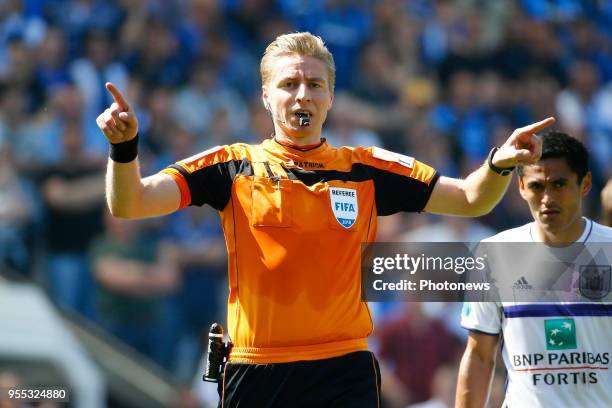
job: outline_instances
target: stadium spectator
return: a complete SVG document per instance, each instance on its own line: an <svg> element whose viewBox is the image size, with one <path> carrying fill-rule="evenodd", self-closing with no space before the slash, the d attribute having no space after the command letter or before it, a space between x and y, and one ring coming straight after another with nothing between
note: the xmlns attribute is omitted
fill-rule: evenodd
<svg viewBox="0 0 612 408"><path fill-rule="evenodd" d="M0 105L2 109L0 116L0 129L14 156L14 160L19 171L30 176L33 171L50 164L58 161L61 154L61 146L58 142L59 136L48 131L46 124L39 114L33 114L30 110L27 90L16 86L8 85L0 90Z"/></svg>
<svg viewBox="0 0 612 408"><path fill-rule="evenodd" d="M472 221L457 217L444 222L441 220L418 227L401 235L399 241L412 242L477 242L490 235L495 231L476 220Z"/></svg>
<svg viewBox="0 0 612 408"><path fill-rule="evenodd" d="M377 329L378 348L377 353L381 360L381 364L386 365L388 370L402 383L409 397L409 402L413 404L428 400L432 397L431 390L432 380L437 369L443 365L455 361L459 351L459 342L445 327L442 321L430 317L424 313L422 304L418 302L406 303L401 315L392 320L385 323ZM419 370L414 370L413 366L418 366ZM383 381L387 380L383 376Z"/></svg>
<svg viewBox="0 0 612 408"><path fill-rule="evenodd" d="M450 137L455 137L454 145L459 147L464 161L462 169L471 169L480 164L486 155L489 144L490 145L488 125L483 111L477 103L476 94L477 86L475 75L468 71L458 71L450 75L448 87L448 97L449 103L441 103L436 105L431 112L431 119L433 126Z"/></svg>
<svg viewBox="0 0 612 408"><path fill-rule="evenodd" d="M48 27L44 40L36 50L35 58L36 62L36 80L40 83L46 94L50 93L54 87L63 85L69 82L70 78L68 70L68 60L66 39L64 31L58 27Z"/></svg>
<svg viewBox="0 0 612 408"><path fill-rule="evenodd" d="M225 406L233 406L245 398L255 405L272 402L282 405L292 404L297 397L307 406L334 403L370 406L379 403L379 376L373 354L367 352L366 338L372 327L367 307L359 298L359 245L375 238L372 214L386 215L402 211L425 211L442 214L476 216L490 211L503 195L509 182L509 167L538 160L541 146L535 133L554 122L553 117L516 130L499 149L492 149L487 162L464 180L441 177L434 169L414 159L377 148L332 148L321 137L322 126L333 103L334 73L333 58L320 39L306 32L280 36L267 47L261 65L263 102L271 115L276 134L259 145L236 144L212 148L175 164L155 175L141 180L137 157L138 121L133 110L114 84L106 85L115 102L97 117L98 125L111 144L107 175L107 194L110 211L121 218L141 218L169 214L188 205L209 204L220 212L229 251L230 294L228 303L229 335L234 342L219 393Z"/></svg>
<svg viewBox="0 0 612 408"><path fill-rule="evenodd" d="M460 368L456 398L456 407L481 407L486 406L500 340L503 335L502 353L508 377L504 406L585 406L602 407L612 405L612 397L610 393L609 358L605 357L612 339L610 304L605 297L610 291L609 285L599 301L585 304L586 297L580 298L584 302L538 303L535 296L524 303L501 298L499 302L465 302L460 323L470 332ZM571 248L569 244L577 242L587 244L612 241L612 228L598 224L582 216L582 201L592 188L592 181L587 150L581 142L561 132L548 132L543 137L542 159L535 164L518 166L519 190L529 208L534 221L520 227L507 230L485 240L485 242L540 242L549 247L547 252L552 254L552 248ZM571 355L595 355L593 362L580 366L550 357L571 349ZM523 280L531 279L545 272L523 270ZM574 254L571 258L573 271L583 264ZM559 249L555 254L555 262L563 262L563 249ZM521 356L542 356L543 360L525 359ZM550 290L536 286L535 290Z"/></svg>
<svg viewBox="0 0 612 408"><path fill-rule="evenodd" d="M220 111L232 112L232 119L228 124L232 133L243 133L249 121L248 109L239 93L225 85L218 67L204 60L195 62L190 72L190 84L179 90L173 103L172 112L174 119L190 132L197 135L205 135L214 124L215 118ZM218 143L213 140L207 141L209 145ZM221 141L221 145L227 142Z"/></svg>
<svg viewBox="0 0 612 408"><path fill-rule="evenodd" d="M147 89L147 96L144 108L146 115L141 131L141 136L143 139L143 145L153 154L157 156L162 156L168 153L169 145L171 141L164 136L171 133L176 125L171 113L171 109L173 101L173 97L172 88L160 86L158 87L151 87Z"/></svg>
<svg viewBox="0 0 612 408"><path fill-rule="evenodd" d="M328 127L324 132L324 135L329 144L333 146L376 146L381 147L384 145L377 134L367 129L365 129L357 125L348 111L339 109L334 109L330 115L331 115Z"/></svg>
<svg viewBox="0 0 612 408"><path fill-rule="evenodd" d="M181 45L176 33L171 28L161 17L150 16L141 22L142 14L135 13L130 17L136 19L133 28L133 42L128 42L128 39L123 39L122 50L124 54L123 60L129 71L138 74L146 86L150 87L159 86L170 86L175 87L181 85L185 80L188 66L191 62L191 55L181 52Z"/></svg>
<svg viewBox="0 0 612 408"><path fill-rule="evenodd" d="M426 401L409 405L407 408L453 408L455 399L455 386L458 371L456 366L448 364L438 367L434 373L431 384L431 397Z"/></svg>
<svg viewBox="0 0 612 408"><path fill-rule="evenodd" d="M69 68L70 77L79 90L83 100L82 113L84 120L88 123L93 123L98 111L109 103L107 93L104 89L104 82L111 81L116 83L124 89L127 88L128 78L128 72L126 67L117 57L116 41L111 37L111 32L95 27L91 27L86 30L84 41L84 56L72 62ZM85 128L84 143L87 151L103 155L107 147L100 143L96 133L90 133L91 128Z"/></svg>
<svg viewBox="0 0 612 408"><path fill-rule="evenodd" d="M47 253L47 273L45 277L51 297L62 307L68 310L81 312L89 318L93 317L93 306L92 302L93 284L87 253L87 249L92 239L102 231L102 220L104 204L104 189L99 186L103 181L103 174L100 162L92 159L84 150L82 134L78 123L68 123L63 130L61 142L62 148L62 158L60 162L44 169L40 177L40 186L46 218L44 237L45 249Z"/></svg>
<svg viewBox="0 0 612 408"><path fill-rule="evenodd" d="M106 215L105 220L105 231L92 242L89 249L93 273L98 284L95 296L97 319L104 328L132 347L165 367L169 367L169 360L174 350L173 346L175 334L170 328L171 320L167 312L167 297L175 292L180 282L176 250L167 244L148 241L142 231L142 223L129 222Z"/></svg>
<svg viewBox="0 0 612 408"><path fill-rule="evenodd" d="M244 138L245 140L253 142L261 142L270 136L274 130L270 120L268 111L262 106L260 97L253 97L249 102L250 119L249 132Z"/></svg>
<svg viewBox="0 0 612 408"><path fill-rule="evenodd" d="M40 210L37 206L36 196L32 185L29 180L21 175L15 166L8 144L0 141L0 270L8 267L25 275L29 273L32 260L31 249L28 244L34 221L38 218Z"/></svg>
<svg viewBox="0 0 612 408"><path fill-rule="evenodd" d="M593 110L592 106L595 94L599 86L599 75L594 65L588 61L575 61L569 69L569 86L558 94L556 101L556 107L559 114L560 123L579 139L584 140L588 121L587 115L589 110Z"/></svg>

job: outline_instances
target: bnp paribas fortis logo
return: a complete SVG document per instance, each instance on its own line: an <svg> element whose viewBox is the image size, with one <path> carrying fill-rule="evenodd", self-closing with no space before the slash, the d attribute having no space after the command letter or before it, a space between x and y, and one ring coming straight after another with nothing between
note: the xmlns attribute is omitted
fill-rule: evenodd
<svg viewBox="0 0 612 408"><path fill-rule="evenodd" d="M576 339L576 328L574 319L552 319L550 320L545 320L545 328L546 344L547 350L560 350L575 349L577 348Z"/></svg>

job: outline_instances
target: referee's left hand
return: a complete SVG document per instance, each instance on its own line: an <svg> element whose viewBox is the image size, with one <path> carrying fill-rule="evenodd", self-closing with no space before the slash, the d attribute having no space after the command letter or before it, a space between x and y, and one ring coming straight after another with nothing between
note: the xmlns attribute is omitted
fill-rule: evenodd
<svg viewBox="0 0 612 408"><path fill-rule="evenodd" d="M540 159L542 151L542 142L536 133L555 122L555 117L550 117L541 121L515 130L505 143L498 149L493 158L493 164L500 168L510 168L520 164L534 164Z"/></svg>

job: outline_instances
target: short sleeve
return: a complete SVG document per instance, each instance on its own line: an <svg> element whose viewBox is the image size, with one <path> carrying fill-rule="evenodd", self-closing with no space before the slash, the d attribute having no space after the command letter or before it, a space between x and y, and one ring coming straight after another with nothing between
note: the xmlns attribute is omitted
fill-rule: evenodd
<svg viewBox="0 0 612 408"><path fill-rule="evenodd" d="M239 172L243 161L234 154L230 146L218 146L169 166L160 172L170 175L177 184L181 193L180 209L189 205L200 206L208 204L217 210L222 211L230 200L232 186L235 175Z"/></svg>
<svg viewBox="0 0 612 408"><path fill-rule="evenodd" d="M368 149L369 154L366 158L366 163L369 168L370 175L375 185L378 215L389 215L399 212L421 212L425 207L430 197L439 176L438 172L432 167L419 161L412 157L393 152L377 147Z"/></svg>
<svg viewBox="0 0 612 408"><path fill-rule="evenodd" d="M502 323L499 304L494 302L465 302L462 309L461 318L461 326L469 330L480 332L487 334L496 335L500 333L502 328Z"/></svg>

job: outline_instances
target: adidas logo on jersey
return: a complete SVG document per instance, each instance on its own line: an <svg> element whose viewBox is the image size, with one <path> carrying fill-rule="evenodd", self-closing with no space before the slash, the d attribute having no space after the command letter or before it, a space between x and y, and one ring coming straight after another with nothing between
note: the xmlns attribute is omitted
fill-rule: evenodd
<svg viewBox="0 0 612 408"><path fill-rule="evenodd" d="M528 283L524 276L523 276L513 284L513 289L525 290L529 290L533 289L533 286L529 284Z"/></svg>

